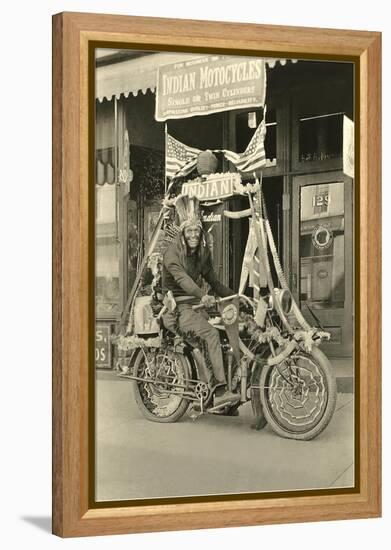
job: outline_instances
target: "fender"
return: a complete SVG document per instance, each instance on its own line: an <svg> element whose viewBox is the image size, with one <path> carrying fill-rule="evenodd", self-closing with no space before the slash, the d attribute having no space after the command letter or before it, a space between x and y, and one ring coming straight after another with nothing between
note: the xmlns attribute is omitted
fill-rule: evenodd
<svg viewBox="0 0 391 550"><path fill-rule="evenodd" d="M199 362L196 357L196 351L200 352L194 348L190 346L182 340L178 343L173 343L172 350L184 356L189 365L191 377L195 379L202 379L199 374L200 368Z"/></svg>
<svg viewBox="0 0 391 550"><path fill-rule="evenodd" d="M210 376L209 371L207 366L202 352L196 347L190 345L182 340L180 340L178 344L174 342L173 350L178 353L180 353L185 357L188 362L191 369L192 377L206 383L208 383Z"/></svg>
<svg viewBox="0 0 391 550"><path fill-rule="evenodd" d="M132 350L130 355L124 356L117 356L115 363L115 369L122 372L118 372L118 375L124 374L123 368L124 370L125 368L125 375L127 370L131 370L134 363L136 359L138 354L141 350L141 348L136 348Z"/></svg>
<svg viewBox="0 0 391 550"><path fill-rule="evenodd" d="M271 356L267 361L267 365L272 366L270 365L275 365L279 363L281 363L286 359L299 347L297 343L293 340L287 344L286 347L281 350L279 350L278 354L275 356Z"/></svg>
<svg viewBox="0 0 391 550"><path fill-rule="evenodd" d="M182 355L186 360L189 366L189 369L191 373L191 377L207 383L208 379L206 375L207 371L207 368L204 362L202 354L199 350L191 347L181 340L168 348ZM138 355L143 352L141 348L135 348L132 352L131 356L126 358L128 367L132 370L132 368L137 359Z"/></svg>
<svg viewBox="0 0 391 550"><path fill-rule="evenodd" d="M132 373L133 367L136 360L138 356L141 352L141 348L134 348L136 349L132 350L131 355L124 358L122 360L125 364L124 366L128 367L128 368L131 374Z"/></svg>

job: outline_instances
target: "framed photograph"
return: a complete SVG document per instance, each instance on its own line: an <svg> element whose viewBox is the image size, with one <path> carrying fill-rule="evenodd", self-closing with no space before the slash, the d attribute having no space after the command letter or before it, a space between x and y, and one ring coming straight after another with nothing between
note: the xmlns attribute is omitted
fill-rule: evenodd
<svg viewBox="0 0 391 550"><path fill-rule="evenodd" d="M63 537L373 517L381 515L380 353L381 73L381 33L73 13L60 13L53 17L53 533Z"/></svg>

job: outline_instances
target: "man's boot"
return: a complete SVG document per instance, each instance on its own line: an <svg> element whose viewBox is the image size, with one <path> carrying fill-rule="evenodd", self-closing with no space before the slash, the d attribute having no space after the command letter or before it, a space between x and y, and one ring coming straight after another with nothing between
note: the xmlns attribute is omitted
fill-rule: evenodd
<svg viewBox="0 0 391 550"><path fill-rule="evenodd" d="M219 416L233 417L237 417L239 416L239 412L238 407L239 407L241 403L239 402L235 402L237 403L229 403L224 407L219 408L210 412L213 414Z"/></svg>
<svg viewBox="0 0 391 550"><path fill-rule="evenodd" d="M240 395L237 394L232 392L225 389L225 391L219 395L218 394L214 396L214 407L226 404L228 404L236 402L240 400Z"/></svg>

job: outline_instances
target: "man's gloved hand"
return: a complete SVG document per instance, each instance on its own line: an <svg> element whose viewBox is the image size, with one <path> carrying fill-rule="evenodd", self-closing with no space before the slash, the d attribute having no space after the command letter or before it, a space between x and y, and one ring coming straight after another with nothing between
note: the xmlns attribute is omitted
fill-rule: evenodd
<svg viewBox="0 0 391 550"><path fill-rule="evenodd" d="M241 310L244 311L253 311L253 307L252 304L254 304L254 303L253 299L241 296L239 296L239 306L241 306ZM255 303L255 308L256 308L256 304Z"/></svg>
<svg viewBox="0 0 391 550"><path fill-rule="evenodd" d="M215 297L207 294L202 297L201 302L205 307L212 307L216 304L216 300Z"/></svg>

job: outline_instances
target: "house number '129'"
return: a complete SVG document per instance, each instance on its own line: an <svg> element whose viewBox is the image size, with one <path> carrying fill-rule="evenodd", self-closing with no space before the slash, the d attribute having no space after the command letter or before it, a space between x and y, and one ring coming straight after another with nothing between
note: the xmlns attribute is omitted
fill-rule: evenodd
<svg viewBox="0 0 391 550"><path fill-rule="evenodd" d="M328 206L330 203L330 198L328 194L324 194L322 195L318 195L314 196L312 202L314 207Z"/></svg>

